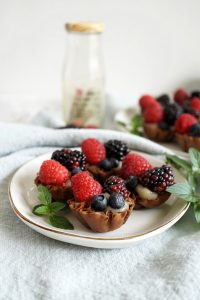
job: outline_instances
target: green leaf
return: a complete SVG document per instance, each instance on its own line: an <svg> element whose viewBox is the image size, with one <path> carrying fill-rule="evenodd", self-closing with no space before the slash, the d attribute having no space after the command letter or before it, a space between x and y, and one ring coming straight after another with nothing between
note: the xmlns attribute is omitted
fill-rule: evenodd
<svg viewBox="0 0 200 300"><path fill-rule="evenodd" d="M196 202L198 203L194 203L194 212L197 223L200 224L200 202Z"/></svg>
<svg viewBox="0 0 200 300"><path fill-rule="evenodd" d="M131 131L129 131L133 134L139 135L142 136L143 134L142 117L141 115L136 115L132 118L131 123Z"/></svg>
<svg viewBox="0 0 200 300"><path fill-rule="evenodd" d="M51 210L51 212L57 212L64 208L65 207L66 207L65 203L59 202L54 202L49 205L49 206Z"/></svg>
<svg viewBox="0 0 200 300"><path fill-rule="evenodd" d="M169 163L173 165L178 169L182 168L186 170L188 172L190 172L192 169L191 163L186 160L183 159L179 157L174 155L166 154L166 159L167 163Z"/></svg>
<svg viewBox="0 0 200 300"><path fill-rule="evenodd" d="M32 212L36 215L47 215L51 212L49 206L41 204L42 205L37 205L33 208Z"/></svg>
<svg viewBox="0 0 200 300"><path fill-rule="evenodd" d="M197 201L197 197L196 196L193 192L193 188L187 183L177 183L167 188L167 191L172 194L188 202L195 202Z"/></svg>
<svg viewBox="0 0 200 300"><path fill-rule="evenodd" d="M71 230L75 228L74 227L71 223L67 218L61 216L51 215L49 217L49 221L51 225L58 228L67 229Z"/></svg>
<svg viewBox="0 0 200 300"><path fill-rule="evenodd" d="M192 164L194 172L195 171L200 171L200 151L198 151L198 150L194 148L190 148L189 150L189 154Z"/></svg>
<svg viewBox="0 0 200 300"><path fill-rule="evenodd" d="M48 187L42 186L44 185L39 185L38 188L38 198L41 203L45 205L49 205L52 201L52 196L50 192L47 188Z"/></svg>

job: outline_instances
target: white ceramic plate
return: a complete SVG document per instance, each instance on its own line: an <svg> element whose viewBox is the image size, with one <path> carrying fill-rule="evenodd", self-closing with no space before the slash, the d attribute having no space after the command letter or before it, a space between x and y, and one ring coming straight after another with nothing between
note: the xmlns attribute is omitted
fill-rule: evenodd
<svg viewBox="0 0 200 300"><path fill-rule="evenodd" d="M46 154L35 159L22 166L14 175L9 186L9 195L11 206L18 217L26 224L33 229L42 234L51 238L65 242L89 247L100 248L120 248L132 246L136 242L140 241L160 233L164 231L170 227L180 219L188 209L189 205L183 201L173 196L171 196L167 202L158 208L148 210L134 211L129 218L125 225L114 231L106 233L95 233L85 227L69 212L67 216L73 224L75 228L74 230L64 230L53 227L47 222L46 218L37 216L32 213L32 209L34 205L38 204L36 193L36 188L34 185L34 180L41 164L45 159L49 159L52 154ZM154 165L162 165L163 162L152 156L146 154L142 154ZM176 178L176 182L183 182L185 180L179 172L175 170Z"/></svg>

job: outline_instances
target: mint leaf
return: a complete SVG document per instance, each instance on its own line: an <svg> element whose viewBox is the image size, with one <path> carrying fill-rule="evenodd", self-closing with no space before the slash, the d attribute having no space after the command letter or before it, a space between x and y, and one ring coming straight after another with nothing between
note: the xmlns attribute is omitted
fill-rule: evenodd
<svg viewBox="0 0 200 300"><path fill-rule="evenodd" d="M50 209L49 206L41 204L42 205L37 205L33 208L32 212L36 215L48 215L50 213Z"/></svg>
<svg viewBox="0 0 200 300"><path fill-rule="evenodd" d="M47 188L48 187L42 186L44 185L39 185L38 188L38 198L41 203L45 205L49 205L52 201L52 196L50 192Z"/></svg>
<svg viewBox="0 0 200 300"><path fill-rule="evenodd" d="M188 172L192 170L192 168L191 163L186 160L183 159L174 155L166 154L166 159L167 163L169 163L173 165L178 169L182 168L186 170Z"/></svg>
<svg viewBox="0 0 200 300"><path fill-rule="evenodd" d="M133 134L135 134L141 136L143 135L142 116L140 115L136 115L132 118L131 123L131 131L129 131Z"/></svg>
<svg viewBox="0 0 200 300"><path fill-rule="evenodd" d="M59 202L54 202L49 205L49 206L51 210L51 212L57 212L64 208L65 207L66 207L65 203Z"/></svg>
<svg viewBox="0 0 200 300"><path fill-rule="evenodd" d="M200 153L197 149L193 148L190 148L189 151L189 155L192 163L193 169L193 171L200 171Z"/></svg>
<svg viewBox="0 0 200 300"><path fill-rule="evenodd" d="M67 229L71 230L75 228L74 227L71 223L67 218L61 216L51 215L49 217L49 221L52 226L63 229Z"/></svg>
<svg viewBox="0 0 200 300"><path fill-rule="evenodd" d="M182 199L183 199L188 202L196 202L197 200L197 198L193 191L193 187L191 186L187 183L177 183L167 188L167 191L172 194Z"/></svg>
<svg viewBox="0 0 200 300"><path fill-rule="evenodd" d="M194 203L194 212L197 223L200 224L200 202L196 202L198 203Z"/></svg>

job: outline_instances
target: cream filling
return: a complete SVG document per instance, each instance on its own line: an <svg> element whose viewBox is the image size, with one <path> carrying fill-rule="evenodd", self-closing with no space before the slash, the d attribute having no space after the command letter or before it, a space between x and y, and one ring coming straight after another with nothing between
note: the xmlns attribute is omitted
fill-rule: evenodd
<svg viewBox="0 0 200 300"><path fill-rule="evenodd" d="M106 211L118 212L119 213L123 212L129 209L129 206L127 202L124 203L126 204L122 207L118 209L115 209L109 206L107 206Z"/></svg>
<svg viewBox="0 0 200 300"><path fill-rule="evenodd" d="M138 186L137 184L136 191L141 198L144 199L151 200L155 200L158 196L158 194L154 192L153 192L147 188L139 184Z"/></svg>

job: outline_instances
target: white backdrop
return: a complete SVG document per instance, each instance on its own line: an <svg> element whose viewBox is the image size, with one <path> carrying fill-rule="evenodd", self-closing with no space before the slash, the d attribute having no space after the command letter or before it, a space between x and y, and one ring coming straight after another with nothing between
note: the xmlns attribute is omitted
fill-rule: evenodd
<svg viewBox="0 0 200 300"><path fill-rule="evenodd" d="M180 86L193 87L200 87L200 0L194 0L117 0L11 0L0 0L0 101L4 107L10 100L12 105L19 106L24 101L30 107L29 103L40 103L44 101L61 98L61 71L66 49L67 34L64 29L64 22L80 20L103 21L106 25L103 41L104 56L106 71L107 92L114 95L118 106L126 106L136 102L139 95L146 92L157 94L164 92L169 92Z"/></svg>

